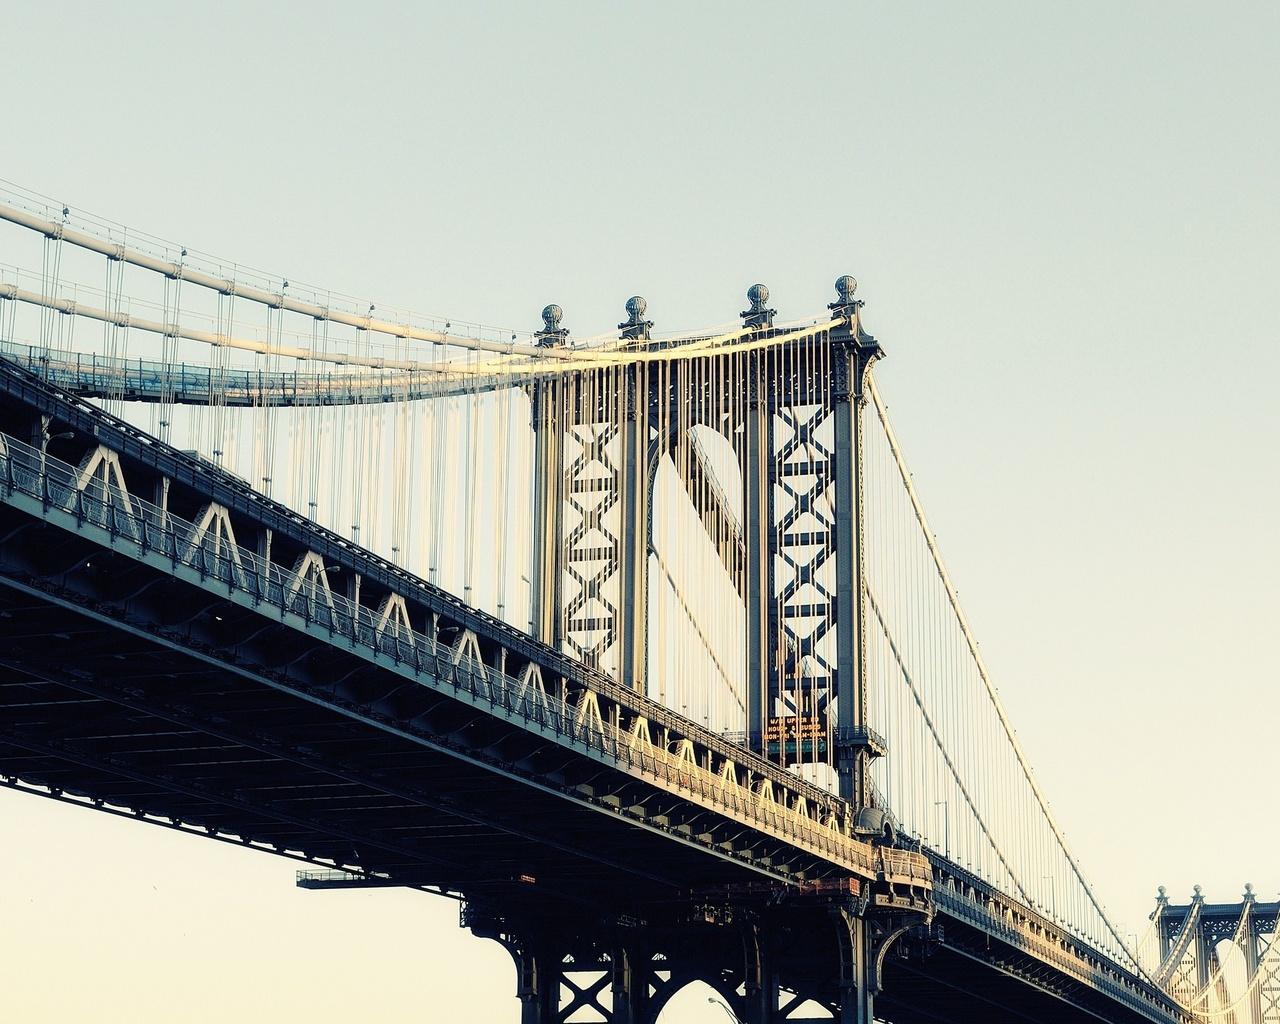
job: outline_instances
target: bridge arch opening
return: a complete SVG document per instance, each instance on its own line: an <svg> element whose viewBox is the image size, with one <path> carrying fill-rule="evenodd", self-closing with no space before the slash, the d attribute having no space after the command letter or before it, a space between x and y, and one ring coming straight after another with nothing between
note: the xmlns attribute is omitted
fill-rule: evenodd
<svg viewBox="0 0 1280 1024"><path fill-rule="evenodd" d="M691 980L682 985L672 984L656 993L650 1008L650 1016L646 1024L674 1024L678 1022L693 1024L724 1024L729 1014L740 1019L742 1015L733 1008L741 996L736 992L726 992L702 980Z"/></svg>

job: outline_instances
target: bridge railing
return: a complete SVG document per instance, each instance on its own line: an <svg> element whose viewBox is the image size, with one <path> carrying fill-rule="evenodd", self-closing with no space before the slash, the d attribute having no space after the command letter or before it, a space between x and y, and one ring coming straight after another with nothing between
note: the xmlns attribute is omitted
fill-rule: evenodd
<svg viewBox="0 0 1280 1024"><path fill-rule="evenodd" d="M389 393L404 401L475 392L501 383L496 376L453 373L449 364L414 371L369 369L348 372L314 372L178 363L67 351L0 338L0 354L43 380L74 393L146 401L167 401L239 407L267 405L282 406L350 405L383 401Z"/></svg>
<svg viewBox="0 0 1280 1024"><path fill-rule="evenodd" d="M467 703L573 746L638 778L646 778L706 808L792 843L867 879L883 878L927 888L933 876L926 858L912 851L871 847L848 834L849 817L808 803L801 783L791 792L768 775L721 755L718 765L707 751L699 763L692 740L670 728L670 715L656 732L648 727L647 708L623 706L616 687L609 687L602 715L600 693L583 685L545 688L481 660L477 645L469 650L462 635L450 644L386 617L380 621L375 610L331 589L322 561L309 553L293 569L265 558L206 525L195 524L129 492L123 479L86 460L78 467L50 457L41 449L0 434L0 481L8 494L21 493L39 502L46 513L73 519L76 528L102 531L106 543L144 559L162 558L173 571L246 606L267 606L283 621L345 639L352 650ZM610 804L607 796L600 801L620 812L644 818L644 809ZM747 846L723 851L751 859ZM576 795L596 799L587 786Z"/></svg>
<svg viewBox="0 0 1280 1024"><path fill-rule="evenodd" d="M1146 976L1134 973L1135 964L1128 960L1117 961L1115 954L1101 951L1080 935L1070 934L1062 924L1003 894L979 877L964 871L934 853L930 858L934 866L933 900L938 910L1010 945L1033 953L1037 959L1106 993L1112 998L1147 1015L1154 1011L1164 1017L1191 1022L1195 1017Z"/></svg>

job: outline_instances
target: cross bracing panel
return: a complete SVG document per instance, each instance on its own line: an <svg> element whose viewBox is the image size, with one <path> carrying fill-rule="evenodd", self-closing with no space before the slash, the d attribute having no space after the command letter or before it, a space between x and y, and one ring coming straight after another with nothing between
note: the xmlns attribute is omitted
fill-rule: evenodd
<svg viewBox="0 0 1280 1024"><path fill-rule="evenodd" d="M619 635L618 612L623 599L616 576L621 557L621 509L621 474L618 462L616 423L572 424L565 439L565 483L566 513L564 521L565 576L565 637L569 650L585 664L616 675L617 660L610 657Z"/></svg>
<svg viewBox="0 0 1280 1024"><path fill-rule="evenodd" d="M777 538L775 590L781 633L773 699L776 718L796 720L797 726L779 739L797 760L828 759L829 705L834 695L835 660L834 631L837 627L835 584L835 470L831 449L831 409L817 405L778 408L774 427L776 476L774 483L774 527Z"/></svg>

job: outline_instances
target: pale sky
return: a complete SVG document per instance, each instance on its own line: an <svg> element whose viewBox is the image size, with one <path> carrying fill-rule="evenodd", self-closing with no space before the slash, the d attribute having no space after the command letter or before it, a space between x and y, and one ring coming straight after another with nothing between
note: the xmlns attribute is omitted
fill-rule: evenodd
<svg viewBox="0 0 1280 1024"><path fill-rule="evenodd" d="M642 293L660 330L694 329L735 320L751 282L766 282L783 318L821 312L840 273L859 278L865 325L889 351L877 375L951 573L1013 722L1074 849L1114 919L1139 932L1161 883L1182 900L1198 882L1213 900L1235 900L1248 881L1268 900L1280 893L1280 817L1271 782L1280 707L1280 457L1280 333L1273 301L1280 272L1280 8L1271 3L967 3L541 5L364 3L341 15L315 5L10 4L0 17L1 178L134 228L303 282L464 320L536 329L543 304L559 302L575 335L599 335L621 320L627 296ZM312 893L294 889L292 863L36 799L0 792L0 992L14 1021L193 1022L519 1020L514 973L503 950L458 929L455 905L410 892ZM724 1019L698 999L663 1024Z"/></svg>

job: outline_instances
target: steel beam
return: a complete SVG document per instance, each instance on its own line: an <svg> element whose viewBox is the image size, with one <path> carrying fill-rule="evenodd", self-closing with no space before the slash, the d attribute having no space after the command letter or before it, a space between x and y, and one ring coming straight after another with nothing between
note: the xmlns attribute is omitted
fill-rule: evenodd
<svg viewBox="0 0 1280 1024"><path fill-rule="evenodd" d="M619 619L620 647L618 679L623 686L644 693L647 683L647 649L649 522L650 510L648 409L644 400L646 367L636 366L625 372L623 386L626 390L622 422L620 426L620 508L618 599L617 615Z"/></svg>
<svg viewBox="0 0 1280 1024"><path fill-rule="evenodd" d="M530 582L532 632L535 638L558 651L564 648L563 580L564 568L563 518L565 470L564 451L565 412L562 380L555 379L537 382L532 388L532 410L534 438L533 576Z"/></svg>
<svg viewBox="0 0 1280 1024"><path fill-rule="evenodd" d="M768 385L755 365L746 384L749 389L744 430L743 464L744 534L746 549L746 666L747 742L751 750L762 755L766 753L765 724L771 712L769 703L775 672L776 624L773 619L774 579L772 542L773 500L773 414L770 406Z"/></svg>
<svg viewBox="0 0 1280 1024"><path fill-rule="evenodd" d="M834 456L831 471L835 476L837 635L836 696L838 707L835 759L841 795L860 809L870 803L868 768L871 756L868 684L866 673L866 625L864 595L864 515L862 438L863 380L871 364L882 354L877 343L862 331L858 317L861 302L853 299L856 282L844 276L835 284L840 297L829 309L843 320L830 335L833 381Z"/></svg>

